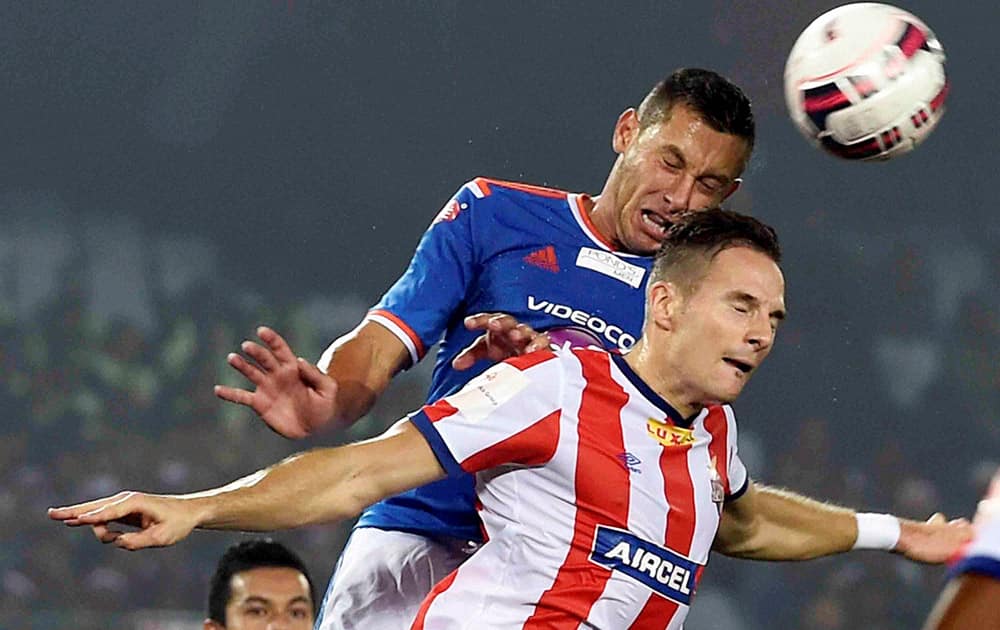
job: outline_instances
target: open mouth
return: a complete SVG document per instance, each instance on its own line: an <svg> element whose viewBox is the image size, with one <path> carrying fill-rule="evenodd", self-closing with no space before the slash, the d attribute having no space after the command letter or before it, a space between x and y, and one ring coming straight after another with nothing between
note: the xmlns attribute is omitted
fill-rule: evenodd
<svg viewBox="0 0 1000 630"><path fill-rule="evenodd" d="M641 212L643 223L653 232L663 236L671 225L670 221L650 210L643 209Z"/></svg>
<svg viewBox="0 0 1000 630"><path fill-rule="evenodd" d="M726 363L735 367L743 373L746 374L750 373L753 369L753 365L749 363L736 359L728 358L723 359Z"/></svg>

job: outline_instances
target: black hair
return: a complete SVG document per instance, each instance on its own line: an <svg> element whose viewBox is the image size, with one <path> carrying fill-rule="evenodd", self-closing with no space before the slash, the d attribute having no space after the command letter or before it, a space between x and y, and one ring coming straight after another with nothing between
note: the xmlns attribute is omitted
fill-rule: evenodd
<svg viewBox="0 0 1000 630"><path fill-rule="evenodd" d="M714 130L741 138L747 143L748 155L752 150L755 140L755 122L750 101L740 88L716 72L698 68L680 68L655 86L638 106L639 124L644 127L657 123L667 118L676 104L682 104L698 115Z"/></svg>
<svg viewBox="0 0 1000 630"><path fill-rule="evenodd" d="M297 555L282 544L269 539L252 539L237 543L228 548L219 561L210 584L208 607L209 619L226 626L226 608L231 596L231 582L234 575L249 570L262 567L285 567L293 569L301 573L308 583L312 605L315 606L316 597L314 584L303 562Z"/></svg>

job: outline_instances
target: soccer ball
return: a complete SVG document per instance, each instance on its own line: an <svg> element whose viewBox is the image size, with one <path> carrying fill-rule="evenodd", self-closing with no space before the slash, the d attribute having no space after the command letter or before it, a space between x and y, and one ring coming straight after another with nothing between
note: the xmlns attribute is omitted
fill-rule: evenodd
<svg viewBox="0 0 1000 630"><path fill-rule="evenodd" d="M811 141L836 156L851 160L886 160L910 151L928 136L941 118L949 86L944 67L945 54L934 34L922 21L907 11L881 3L856 3L842 6L829 11L812 22L797 39L787 60L784 77L785 96L790 115L801 133Z"/></svg>

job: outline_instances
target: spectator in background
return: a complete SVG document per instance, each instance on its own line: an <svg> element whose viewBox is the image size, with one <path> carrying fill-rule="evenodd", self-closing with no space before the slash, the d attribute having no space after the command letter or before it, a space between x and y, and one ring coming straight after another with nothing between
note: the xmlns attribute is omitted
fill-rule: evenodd
<svg viewBox="0 0 1000 630"><path fill-rule="evenodd" d="M252 539L231 546L220 559L210 586L208 617L204 622L203 630L237 630L272 629L305 630L313 628L315 613L314 587L308 572L298 556L281 544L267 539Z"/></svg>

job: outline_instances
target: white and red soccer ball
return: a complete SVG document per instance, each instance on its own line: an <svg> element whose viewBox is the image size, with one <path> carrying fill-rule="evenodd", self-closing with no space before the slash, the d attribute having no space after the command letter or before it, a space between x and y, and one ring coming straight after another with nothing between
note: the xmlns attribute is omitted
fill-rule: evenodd
<svg viewBox="0 0 1000 630"><path fill-rule="evenodd" d="M851 160L885 160L910 151L929 135L941 118L949 86L944 67L945 54L933 32L919 19L907 11L881 3L856 3L842 6L829 11L812 22L796 40L786 64L784 78L785 95L790 114L797 127L808 139L834 155Z"/></svg>

